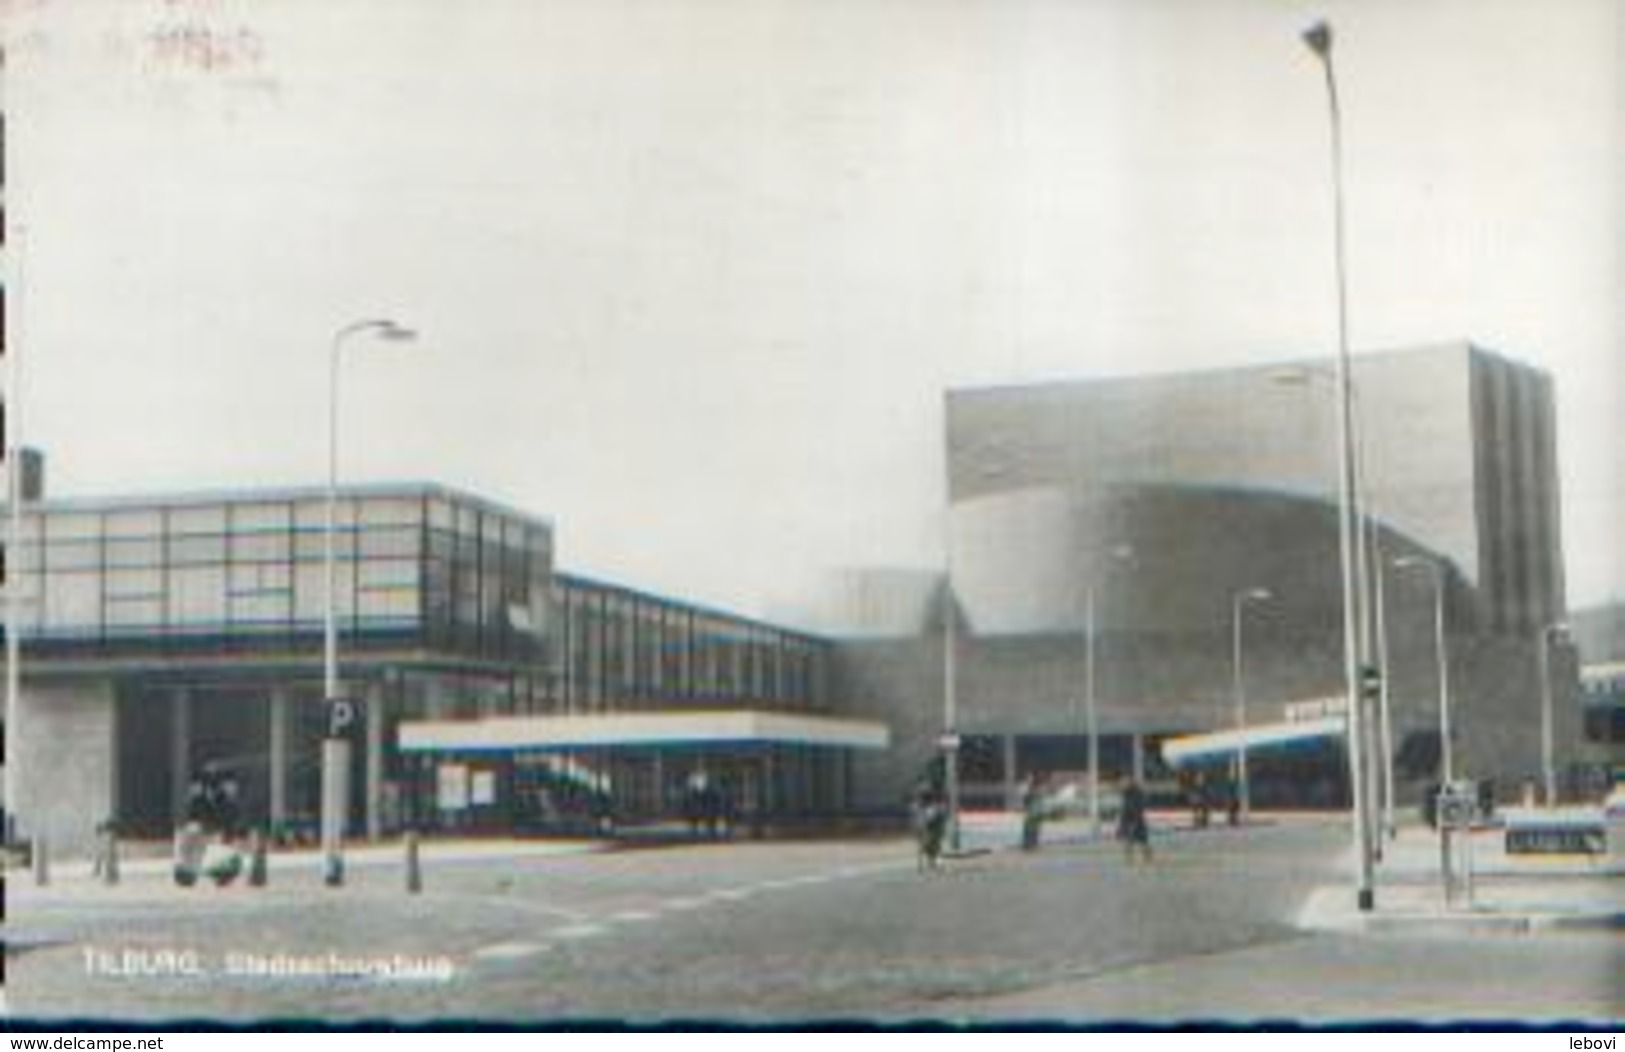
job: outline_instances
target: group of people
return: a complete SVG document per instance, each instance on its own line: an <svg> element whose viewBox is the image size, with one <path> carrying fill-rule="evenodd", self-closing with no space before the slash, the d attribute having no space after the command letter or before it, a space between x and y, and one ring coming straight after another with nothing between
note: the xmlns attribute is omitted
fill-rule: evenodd
<svg viewBox="0 0 1625 1052"><path fill-rule="evenodd" d="M918 849L918 868L922 870L935 869L940 864L950 813L946 797L940 785L928 778L918 783L911 805L912 823ZM1146 794L1139 782L1131 779L1123 786L1116 827L1116 837L1124 846L1126 860L1131 864L1138 860L1148 864L1152 857L1149 835ZM1045 781L1040 775L1028 778L1022 792L1022 850L1037 850L1042 823L1047 815L1048 798L1045 789Z"/></svg>
<svg viewBox="0 0 1625 1052"><path fill-rule="evenodd" d="M174 849L174 880L182 886L191 886L204 877L221 886L229 885L243 870L243 858L233 843L242 831L242 812L239 783L235 774L227 768L212 763L205 766L188 788L185 824L177 833Z"/></svg>
<svg viewBox="0 0 1625 1052"><path fill-rule="evenodd" d="M1240 795L1233 780L1226 778L1211 783L1199 770L1182 779L1184 792L1192 811L1192 823L1195 828L1201 829L1209 827L1212 812L1216 806L1224 809L1228 824L1232 826L1238 825L1240 820Z"/></svg>

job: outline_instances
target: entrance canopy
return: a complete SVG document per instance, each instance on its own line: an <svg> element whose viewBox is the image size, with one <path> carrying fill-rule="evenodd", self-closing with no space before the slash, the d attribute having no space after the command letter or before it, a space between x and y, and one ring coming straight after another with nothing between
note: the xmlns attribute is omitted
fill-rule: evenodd
<svg viewBox="0 0 1625 1052"><path fill-rule="evenodd" d="M1245 748L1250 755L1310 749L1343 739L1346 729L1346 720L1341 714L1318 718L1257 725L1241 730L1231 730L1186 736L1165 740L1160 748L1164 762L1173 767L1225 761Z"/></svg>
<svg viewBox="0 0 1625 1052"><path fill-rule="evenodd" d="M491 717L475 720L415 721L400 724L398 745L403 752L534 751L624 748L761 745L798 745L879 749L890 746L889 728L880 722L753 710L722 710L718 711L630 712L568 715Z"/></svg>

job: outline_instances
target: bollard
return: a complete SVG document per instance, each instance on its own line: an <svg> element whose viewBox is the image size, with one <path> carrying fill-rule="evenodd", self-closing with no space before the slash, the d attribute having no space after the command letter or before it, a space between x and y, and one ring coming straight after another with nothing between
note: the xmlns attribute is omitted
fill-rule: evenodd
<svg viewBox="0 0 1625 1052"><path fill-rule="evenodd" d="M405 842L406 889L409 894L421 893L422 883L419 836L416 831L406 833Z"/></svg>
<svg viewBox="0 0 1625 1052"><path fill-rule="evenodd" d="M117 835L110 823L103 828L102 839L101 875L106 886L116 886L120 879Z"/></svg>
<svg viewBox="0 0 1625 1052"><path fill-rule="evenodd" d="M265 887L268 881L268 866L266 838L262 832L256 829L250 833L250 848L251 858L248 884L252 887Z"/></svg>
<svg viewBox="0 0 1625 1052"><path fill-rule="evenodd" d="M31 848L33 875L36 886L45 886L49 884L49 856L46 838L41 834L34 837Z"/></svg>

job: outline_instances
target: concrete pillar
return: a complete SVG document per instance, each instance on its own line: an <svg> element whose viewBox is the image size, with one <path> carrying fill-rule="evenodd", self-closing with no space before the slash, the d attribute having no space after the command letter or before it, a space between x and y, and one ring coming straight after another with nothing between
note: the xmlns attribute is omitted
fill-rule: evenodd
<svg viewBox="0 0 1625 1052"><path fill-rule="evenodd" d="M115 705L113 686L108 680L50 687L30 685L20 693L17 727L10 732L8 746L18 760L16 809L25 836L47 840L52 858L93 857L99 848L98 826L114 815L116 766Z"/></svg>
<svg viewBox="0 0 1625 1052"><path fill-rule="evenodd" d="M1015 734L1001 735L1002 756L1001 761L1001 770L1006 810L1015 810L1021 808L1020 792L1017 775L1017 744Z"/></svg>
<svg viewBox="0 0 1625 1052"><path fill-rule="evenodd" d="M170 767L171 775L172 820L177 827L186 821L188 791L192 777L190 756L192 713L192 695L190 689L182 687L175 690L171 703Z"/></svg>
<svg viewBox="0 0 1625 1052"><path fill-rule="evenodd" d="M292 700L286 687L278 686L271 688L268 707L269 729L269 766L268 805L269 819L273 828L279 827L287 821L287 782L291 708Z"/></svg>
<svg viewBox="0 0 1625 1052"><path fill-rule="evenodd" d="M384 691L381 683L373 682L365 688L365 824L367 840L376 840L382 836L383 761L384 733Z"/></svg>
<svg viewBox="0 0 1625 1052"><path fill-rule="evenodd" d="M1135 733L1130 736L1131 767L1133 780L1143 785L1145 780L1145 749L1144 734Z"/></svg>

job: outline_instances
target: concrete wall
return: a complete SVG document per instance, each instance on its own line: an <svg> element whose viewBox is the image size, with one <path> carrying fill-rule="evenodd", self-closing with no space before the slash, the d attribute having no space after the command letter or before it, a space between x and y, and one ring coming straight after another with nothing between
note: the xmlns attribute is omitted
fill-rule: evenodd
<svg viewBox="0 0 1625 1052"><path fill-rule="evenodd" d="M19 726L8 733L9 761L18 765L17 822L24 837L45 835L55 856L87 853L94 846L96 825L114 815L116 770L114 690L109 682L52 686L25 683L19 701Z"/></svg>
<svg viewBox="0 0 1625 1052"><path fill-rule="evenodd" d="M1178 638L1107 632L1096 641L1096 697L1102 735L1188 733L1232 726L1235 716L1230 639L1220 632ZM883 720L892 728L894 746L883 753L859 755L854 762L855 789L860 807L894 807L932 756L945 723L941 635L922 635L910 640L852 642L838 646L831 665L838 697L853 713ZM1508 799L1524 778L1540 776L1540 696L1537 649L1532 640L1455 635L1450 638L1455 765L1458 775L1495 778ZM1080 634L963 638L958 642L958 729L965 734L1063 735L1080 733L1086 649ZM1245 649L1244 672L1249 723L1279 721L1288 702L1342 694L1342 650L1336 637L1286 632ZM1437 663L1426 611L1394 610L1390 620L1389 698L1395 754L1404 755L1408 736L1435 734L1439 725ZM1579 758L1580 712L1572 651L1557 649L1552 662L1554 737L1559 770ZM1401 803L1413 803L1420 784L1434 778L1434 768L1399 772Z"/></svg>
<svg viewBox="0 0 1625 1052"><path fill-rule="evenodd" d="M1025 581L1045 545L1065 548L1053 572L1067 575L1081 555L1054 535L1066 531L1101 544L1143 543L1130 523L1116 523L1125 492L1202 490L1333 505L1336 492L1337 435L1329 361L1295 365L954 391L947 397L949 484L958 530L984 557L971 563L976 582L999 578L985 555L1005 561L1004 579ZM1458 613L1494 630L1519 636L1561 615L1563 604L1551 384L1543 374L1459 343L1426 350L1357 355L1355 366L1359 442L1366 509L1390 532L1449 560L1470 593ZM1073 493L1074 514L1059 515L1053 498L1039 506L1019 495L1050 489ZM991 508L999 521L995 532L1016 543L984 541ZM966 564L956 549L956 577ZM1040 531L1036 545L1023 531Z"/></svg>
<svg viewBox="0 0 1625 1052"><path fill-rule="evenodd" d="M935 635L883 640L853 640L836 647L830 658L831 696L837 700L842 714L883 720L891 730L892 746L884 750L853 750L852 755L852 806L858 810L897 809L903 805L914 782L936 751L936 742L943 729L943 655L941 633Z"/></svg>

